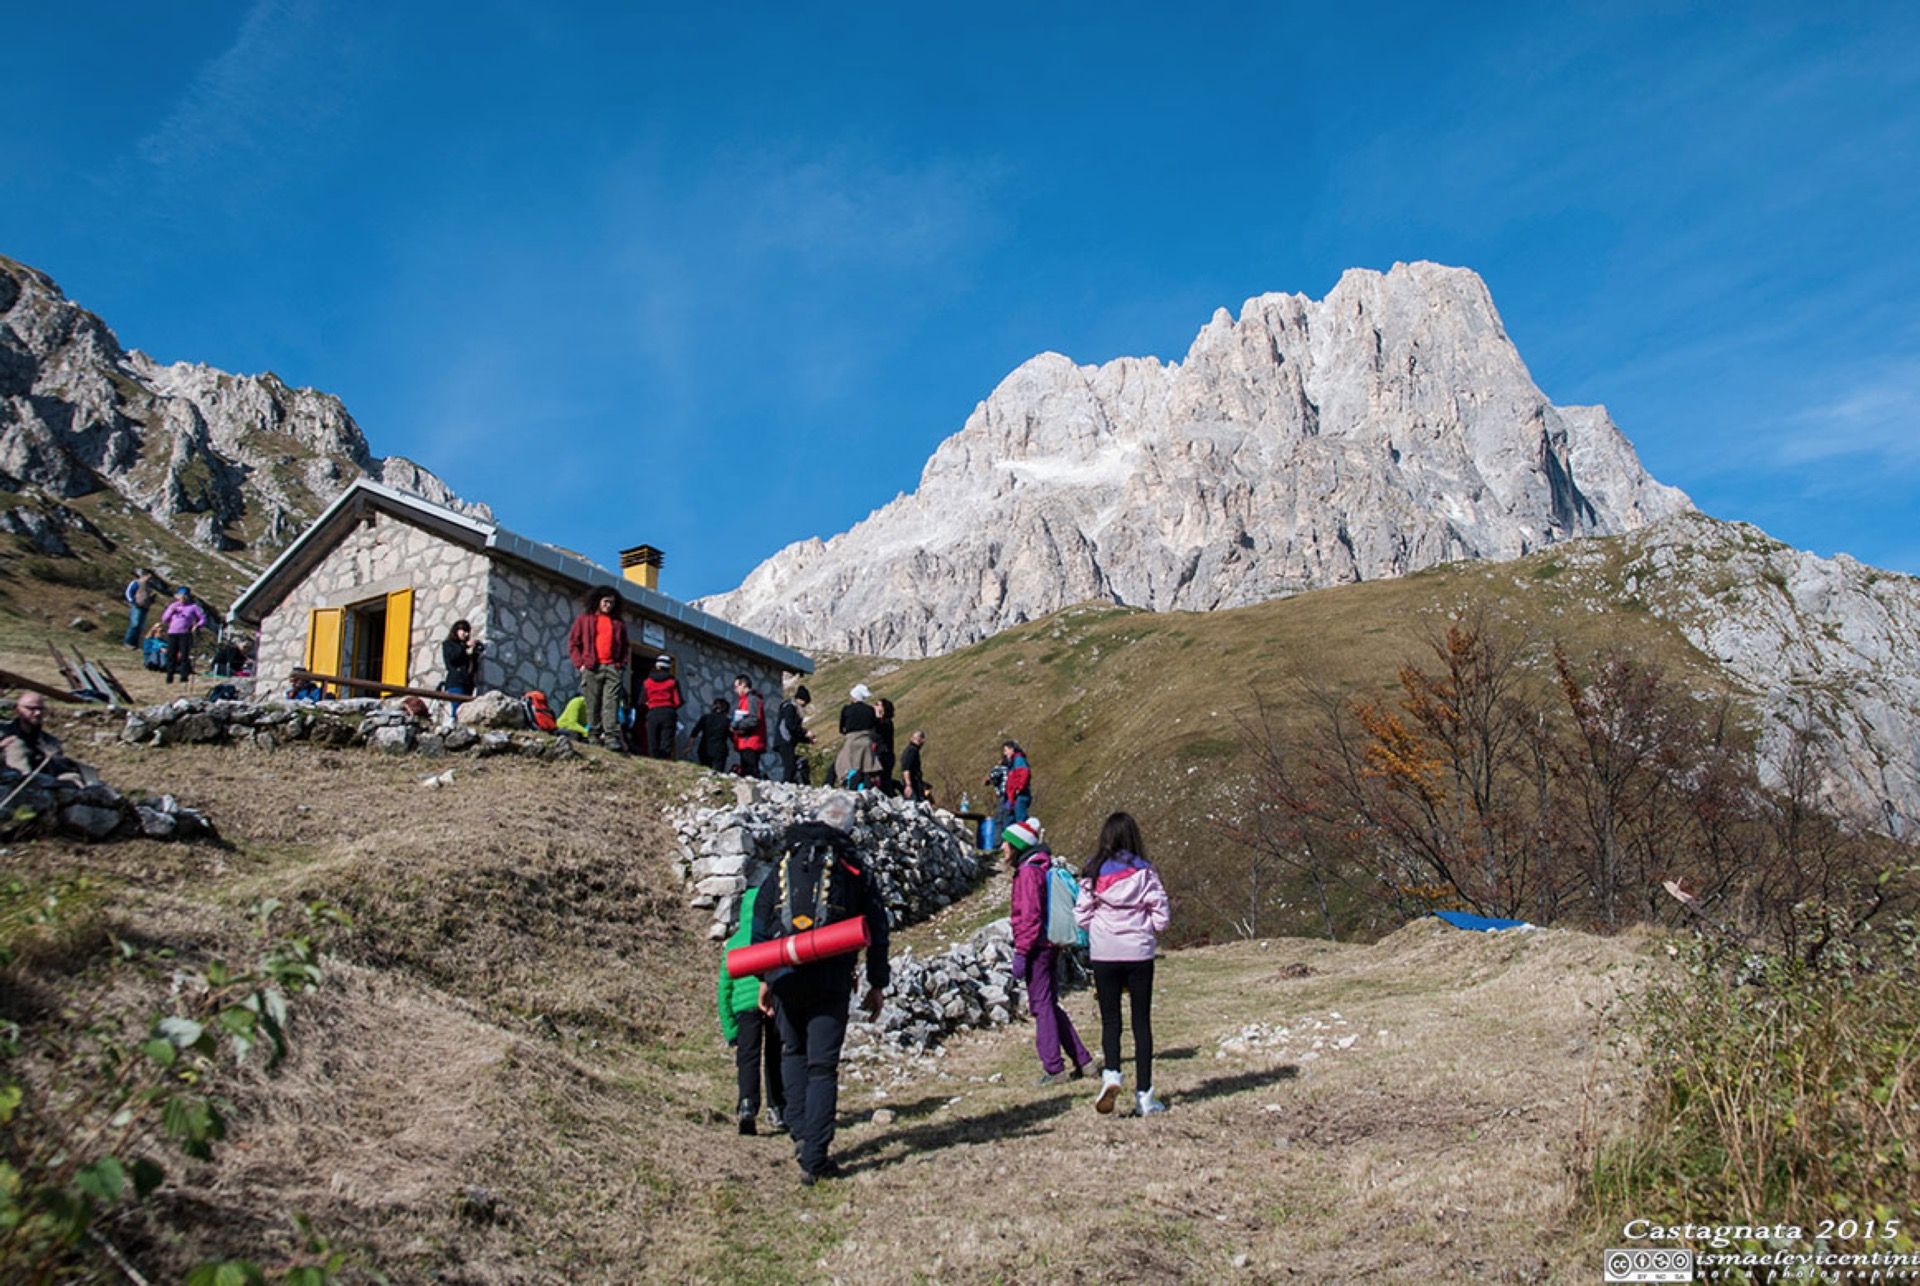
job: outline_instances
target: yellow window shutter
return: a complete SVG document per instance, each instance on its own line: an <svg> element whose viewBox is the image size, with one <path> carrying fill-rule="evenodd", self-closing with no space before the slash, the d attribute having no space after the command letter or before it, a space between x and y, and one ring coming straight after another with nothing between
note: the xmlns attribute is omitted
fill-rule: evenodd
<svg viewBox="0 0 1920 1286"><path fill-rule="evenodd" d="M407 686L409 677L413 592L410 588L389 593L386 602L385 631L380 682L397 687Z"/></svg>
<svg viewBox="0 0 1920 1286"><path fill-rule="evenodd" d="M340 657L344 609L340 608L314 609L310 614L305 663L305 667L309 672L332 675L338 672Z"/></svg>

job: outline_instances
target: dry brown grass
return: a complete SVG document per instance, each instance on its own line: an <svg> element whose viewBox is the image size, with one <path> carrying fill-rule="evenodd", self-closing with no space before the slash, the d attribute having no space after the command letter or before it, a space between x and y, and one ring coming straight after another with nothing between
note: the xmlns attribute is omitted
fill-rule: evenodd
<svg viewBox="0 0 1920 1286"><path fill-rule="evenodd" d="M116 1225L115 1238L159 1279L217 1253L274 1261L292 1249L292 1211L399 1281L1216 1280L1243 1254L1251 1278L1454 1280L1590 1274L1565 1226L1582 1118L1617 1119L1624 1092L1595 1008L1620 986L1637 944L1558 933L1491 939L1420 924L1369 948L1287 940L1176 953L1163 962L1156 1015L1166 1118L1099 1118L1085 1088L1035 1090L1029 1027L972 1036L885 1100L899 1119L874 1127L872 1085L847 1080L841 1142L851 1179L802 1190L784 1138L738 1139L728 1114L732 1067L711 1015L716 952L672 879L662 802L715 784L697 772L593 755L588 763L459 762L451 789L421 790L428 763L352 751L99 746L86 747L115 781L175 792L214 813L230 846L27 844L10 857L30 880L89 873L117 922L192 959L239 950L244 907L258 897L323 897L353 911L326 987L297 1010L293 1054L278 1074L250 1071L236 1087L232 1136L210 1166L180 1166L152 1221ZM1361 1038L1345 1053L1216 1061L1216 1040L1248 1022L1289 1023L1338 1010ZM913 939L928 947L999 911L993 887ZM1087 1041L1098 1044L1090 997L1069 1003Z"/></svg>

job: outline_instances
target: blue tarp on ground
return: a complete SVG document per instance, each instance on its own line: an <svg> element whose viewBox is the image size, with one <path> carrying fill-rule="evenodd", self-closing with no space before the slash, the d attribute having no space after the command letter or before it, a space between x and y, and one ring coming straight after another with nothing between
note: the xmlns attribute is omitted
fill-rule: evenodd
<svg viewBox="0 0 1920 1286"><path fill-rule="evenodd" d="M1453 927L1465 930L1487 932L1518 928L1534 928L1526 921L1488 917L1456 911L1437 911L1434 915Z"/></svg>

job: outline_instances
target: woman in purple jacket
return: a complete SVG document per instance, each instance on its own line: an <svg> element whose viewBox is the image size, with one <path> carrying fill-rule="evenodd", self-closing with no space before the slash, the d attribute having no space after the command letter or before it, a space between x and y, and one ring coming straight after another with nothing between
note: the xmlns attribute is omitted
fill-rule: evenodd
<svg viewBox="0 0 1920 1286"><path fill-rule="evenodd" d="M1121 1092L1121 991L1129 993L1137 1081L1136 1114L1144 1117L1167 1110L1154 1096L1152 1074L1151 995L1158 934L1169 926L1170 908L1165 888L1155 868L1148 862L1137 823L1127 812L1114 812L1104 822L1095 853L1083 869L1074 919L1088 933L1091 962L1102 1026L1103 1064L1102 1085L1094 1106L1100 1113L1111 1113Z"/></svg>
<svg viewBox="0 0 1920 1286"><path fill-rule="evenodd" d="M1054 971L1059 949L1047 938L1046 923L1049 874L1052 862L1038 818L1030 818L1007 827L1001 834L1002 852L1013 870L1010 924L1015 952L1010 969L1015 980L1026 984L1029 1008L1035 1020L1036 1047L1044 1069L1039 1084L1050 1085L1082 1077L1091 1057L1057 998Z"/></svg>

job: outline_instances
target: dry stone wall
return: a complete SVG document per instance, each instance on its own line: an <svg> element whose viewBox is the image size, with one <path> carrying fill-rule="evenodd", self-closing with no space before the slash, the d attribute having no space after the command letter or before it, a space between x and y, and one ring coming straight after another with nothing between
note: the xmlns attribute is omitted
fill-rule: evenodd
<svg viewBox="0 0 1920 1286"><path fill-rule="evenodd" d="M690 906L713 911L709 937L723 939L735 928L740 893L764 879L779 855L779 842L789 824L809 817L832 792L828 789L769 782L738 782L734 808L690 807L668 815L680 838L679 868L688 886ZM855 795L857 812L852 838L868 862L896 929L928 918L969 890L983 871L965 824L948 812L871 793Z"/></svg>

